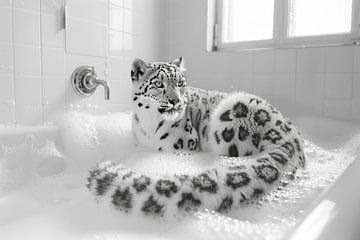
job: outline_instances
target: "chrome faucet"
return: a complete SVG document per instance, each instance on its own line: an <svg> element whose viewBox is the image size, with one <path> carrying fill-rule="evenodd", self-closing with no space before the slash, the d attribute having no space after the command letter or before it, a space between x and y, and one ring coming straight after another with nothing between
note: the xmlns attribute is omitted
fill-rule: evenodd
<svg viewBox="0 0 360 240"><path fill-rule="evenodd" d="M98 78L96 72L94 71L94 67L86 66L81 66L74 70L71 77L72 85L74 90L79 96L83 97L87 97L92 95L95 91L98 86L101 85L103 86L105 93L105 99L108 100L110 99L110 88L108 82L104 80Z"/></svg>
<svg viewBox="0 0 360 240"><path fill-rule="evenodd" d="M94 83L98 85L102 85L104 89L105 93L105 99L108 100L110 99L110 87L107 81L101 79L95 78L94 81Z"/></svg>

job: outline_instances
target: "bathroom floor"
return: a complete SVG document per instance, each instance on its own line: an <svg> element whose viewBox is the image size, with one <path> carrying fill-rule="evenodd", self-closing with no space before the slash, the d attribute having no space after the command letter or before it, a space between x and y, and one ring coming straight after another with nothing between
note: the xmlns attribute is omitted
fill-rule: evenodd
<svg viewBox="0 0 360 240"><path fill-rule="evenodd" d="M141 216L128 216L114 210L106 204L98 204L85 188L85 174L74 174L65 171L53 177L43 179L0 197L0 233L1 239L10 240L25 239L82 239L87 240L146 239L239 239L281 239L296 224L311 202L327 189L343 171L353 159L359 148L360 127L355 124L332 120L301 118L295 118L295 123L302 128L306 139L312 139L317 145L309 141L304 142L309 165L306 171L301 172L295 180L290 182L284 182L282 186L272 193L260 199L251 202L225 216L216 213L204 211L193 215L171 220L145 218ZM157 166L160 162L164 168L184 168L193 161L199 164L204 158L204 154L184 155L173 156L171 162L166 162L162 159L154 157L148 158L132 158L127 162L135 168L147 168L151 166ZM143 157L149 153L141 152ZM333 129L327 132L323 129Z"/></svg>

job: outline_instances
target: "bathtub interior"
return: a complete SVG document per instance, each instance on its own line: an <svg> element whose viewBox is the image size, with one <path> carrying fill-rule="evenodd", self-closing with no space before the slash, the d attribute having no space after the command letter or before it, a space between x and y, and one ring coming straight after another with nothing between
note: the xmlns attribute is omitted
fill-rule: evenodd
<svg viewBox="0 0 360 240"><path fill-rule="evenodd" d="M73 112L66 115L57 126L23 128L1 129L0 176L0 239L180 239L275 239L280 239L294 228L311 204L328 190L359 152L360 127L358 123L301 115L290 116L303 133L308 164L307 170L301 172L293 181L284 180L280 188L269 194L225 215L207 211L197 212L190 216L182 216L177 219L157 219L134 215L128 216L114 210L106 202L99 204L85 187L87 171L97 163L106 160L118 161L139 171L157 172L168 171L196 171L211 166L213 157L208 153L188 154L184 153L168 154L154 154L145 149L135 146L131 131L131 113L121 113L99 116Z"/></svg>

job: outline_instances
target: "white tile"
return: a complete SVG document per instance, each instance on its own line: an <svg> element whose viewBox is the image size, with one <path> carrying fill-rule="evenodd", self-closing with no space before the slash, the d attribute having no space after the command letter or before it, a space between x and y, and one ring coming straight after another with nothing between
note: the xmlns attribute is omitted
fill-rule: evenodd
<svg viewBox="0 0 360 240"><path fill-rule="evenodd" d="M353 80L352 95L354 99L359 99L360 101L360 73L354 73L353 76Z"/></svg>
<svg viewBox="0 0 360 240"><path fill-rule="evenodd" d="M41 0L41 13L43 13L59 17L63 17L64 13L64 5L65 1L63 0Z"/></svg>
<svg viewBox="0 0 360 240"><path fill-rule="evenodd" d="M128 33L134 33L133 24L134 15L132 10L126 9L124 9L124 31ZM142 19L146 21L148 20Z"/></svg>
<svg viewBox="0 0 360 240"><path fill-rule="evenodd" d="M110 29L109 34L109 55L112 56L123 56L124 54L124 33L120 32L112 31Z"/></svg>
<svg viewBox="0 0 360 240"><path fill-rule="evenodd" d="M133 42L130 44L133 44L133 49L131 49L132 54L129 54L125 53L126 56L126 54L130 57L137 57L141 56L146 59L148 59L151 61L157 61L162 60L164 59L164 55L165 49L166 44L161 35L156 34L156 35L152 34L151 36L147 35L132 34ZM184 50L181 55L180 53L178 56L188 56L191 51L193 56L194 55L194 51L195 49L191 46L186 46L185 48L184 46ZM128 51L126 41L124 45L126 51Z"/></svg>
<svg viewBox="0 0 360 240"><path fill-rule="evenodd" d="M297 72L302 73L315 73L324 72L325 68L325 49L323 48L308 48L304 49L301 49L297 51Z"/></svg>
<svg viewBox="0 0 360 240"><path fill-rule="evenodd" d="M228 84L222 84L225 85L221 87L221 91L232 92L239 91L239 87L238 85L240 84L239 79L235 80L234 77L235 76L223 76L219 77L215 76L215 81L218 81L218 84L225 83L225 82ZM244 79L244 82L241 83L245 83L244 85L246 84Z"/></svg>
<svg viewBox="0 0 360 240"><path fill-rule="evenodd" d="M170 1L172 0L166 2L168 2L168 10L167 8L168 14L168 20L171 21L178 21L182 19L183 19L183 11L184 13L187 9L188 11L188 4L185 3L185 1Z"/></svg>
<svg viewBox="0 0 360 240"><path fill-rule="evenodd" d="M16 109L16 124L23 125L31 125L40 124L42 121L42 108L40 107L31 107L21 106L17 106Z"/></svg>
<svg viewBox="0 0 360 240"><path fill-rule="evenodd" d="M65 100L66 108L72 110L80 110L76 106L85 102L86 100L86 99L79 96L75 93L73 88L70 82L68 81L66 82L65 91Z"/></svg>
<svg viewBox="0 0 360 240"><path fill-rule="evenodd" d="M19 45L15 44L14 47L14 66L15 74L18 75L41 75L41 66L40 49L39 47L23 45Z"/></svg>
<svg viewBox="0 0 360 240"><path fill-rule="evenodd" d="M248 74L242 73L244 74L238 74L236 75L234 80L232 81L235 83L235 87L236 87L235 91L241 91L251 93L253 92L253 74Z"/></svg>
<svg viewBox="0 0 360 240"><path fill-rule="evenodd" d="M254 93L262 97L266 98L274 95L273 89L274 85L274 75L272 74L254 74L253 79L253 89Z"/></svg>
<svg viewBox="0 0 360 240"><path fill-rule="evenodd" d="M21 0L13 0L13 7L16 8L30 11L39 12L40 10L40 0L25 0L27 1Z"/></svg>
<svg viewBox="0 0 360 240"><path fill-rule="evenodd" d="M276 50L275 53L275 72L280 73L292 73L296 71L296 50L290 49L292 50L286 50L288 49L284 50Z"/></svg>
<svg viewBox="0 0 360 240"><path fill-rule="evenodd" d="M326 72L342 72L347 73L352 72L353 66L354 52L354 48L351 46L341 46L339 47L330 47L326 48Z"/></svg>
<svg viewBox="0 0 360 240"><path fill-rule="evenodd" d="M133 60L132 58L123 58L123 69L121 78L126 80L131 81L131 76L130 71L131 73L131 68Z"/></svg>
<svg viewBox="0 0 360 240"><path fill-rule="evenodd" d="M86 101L87 106L85 106L85 108L86 110L90 108L91 111L91 108L88 104L94 105L99 104L105 104L109 102L110 101L105 99L105 94L104 89L102 86L98 86L95 92L91 97L84 99L85 103ZM114 91L112 86L111 83L108 82L108 84L110 87L110 99L112 99L114 94Z"/></svg>
<svg viewBox="0 0 360 240"><path fill-rule="evenodd" d="M235 76L238 74L247 73L245 74L253 73L253 56L250 51L242 52L234 52L230 53L226 52L221 52L214 54L209 54L205 57L201 56L198 59L195 53L194 55L194 50L190 50L188 55L190 58L189 60L195 61L201 64L205 64L205 66L215 66L209 68L208 71L213 71L224 75L228 75L230 74ZM187 61L185 58L185 64Z"/></svg>
<svg viewBox="0 0 360 240"><path fill-rule="evenodd" d="M123 78L125 69L125 65L124 60L123 58L115 57L109 57L108 60L108 79L115 81L115 80L118 81Z"/></svg>
<svg viewBox="0 0 360 240"><path fill-rule="evenodd" d="M296 77L297 77L296 82L296 98L298 99L302 98L319 99L323 99L324 95L324 75L320 73L298 73Z"/></svg>
<svg viewBox="0 0 360 240"><path fill-rule="evenodd" d="M103 113L112 112L129 111L133 110L132 109L132 105L122 104L107 104L109 105L105 105L99 106L99 110L97 111L102 111Z"/></svg>
<svg viewBox="0 0 360 240"><path fill-rule="evenodd" d="M206 7L207 2L205 1L191 1L186 0L188 1L174 1L172 9L170 9L174 11L168 11L172 14L169 14L170 19L179 21L179 20L183 19L183 13L185 12L190 16L205 18L206 21L206 13L207 5ZM153 3L157 8L161 2L157 0L157 4ZM151 1L147 1L145 2L149 2ZM150 5L150 3L147 4ZM136 0L134 1L137 2Z"/></svg>
<svg viewBox="0 0 360 240"><path fill-rule="evenodd" d="M84 0L77 0L75 1L67 1L68 16L73 17L80 18L84 20L96 22L96 23L107 24L107 11L108 13L107 5L107 1L105 0L90 0L92 1Z"/></svg>
<svg viewBox="0 0 360 240"><path fill-rule="evenodd" d="M277 73L279 74L275 74L273 90L275 96L284 98L289 99L295 99L295 73Z"/></svg>
<svg viewBox="0 0 360 240"><path fill-rule="evenodd" d="M3 6L11 6L11 0L0 0L0 5Z"/></svg>
<svg viewBox="0 0 360 240"><path fill-rule="evenodd" d="M42 95L42 91L41 78L39 77L25 77L15 76L15 102L17 107L20 106L41 106Z"/></svg>
<svg viewBox="0 0 360 240"><path fill-rule="evenodd" d="M360 99L353 99L352 104L351 115L352 119L356 119L360 120Z"/></svg>
<svg viewBox="0 0 360 240"><path fill-rule="evenodd" d="M355 48L354 46L354 52L355 50L354 55L355 55L354 58L354 67L353 71L356 72L360 72L360 46L356 46Z"/></svg>
<svg viewBox="0 0 360 240"><path fill-rule="evenodd" d="M43 107L43 121L47 123L54 123L58 122L61 118L61 117L65 112L65 105L58 105L54 106L51 105Z"/></svg>
<svg viewBox="0 0 360 240"><path fill-rule="evenodd" d="M111 87L111 97L109 103L112 104L125 104L130 105L131 103L131 99L132 85L131 81L127 81L124 80L120 81L110 81L109 83Z"/></svg>
<svg viewBox="0 0 360 240"><path fill-rule="evenodd" d="M171 23L171 27L168 30L169 41L173 43L186 44L196 44L197 41L201 41L203 33L203 31L198 31L204 26L200 26L200 22L199 19L194 19L192 23L191 24L181 21L179 22L175 22ZM137 28L136 31L142 33L146 33L150 31L151 34L152 29L150 29L143 24L141 20L141 16L140 18L133 17L134 21L134 26ZM151 16L148 20L151 24L157 24L155 16ZM186 36L192 36L190 37L184 37Z"/></svg>
<svg viewBox="0 0 360 240"><path fill-rule="evenodd" d="M279 97L273 97L266 99L269 103L275 107L286 117L289 115L291 115L297 112L296 104L295 99L291 99Z"/></svg>
<svg viewBox="0 0 360 240"><path fill-rule="evenodd" d="M74 18L68 18L68 27L66 35L66 48L67 52L77 54L81 54L85 55L103 57L107 56L107 49L108 45L107 43L108 39L107 34L107 27L102 25L95 24Z"/></svg>
<svg viewBox="0 0 360 240"><path fill-rule="evenodd" d="M40 43L40 14L25 11L19 10L13 10L13 26L14 42L18 43L22 43L35 45L39 45Z"/></svg>
<svg viewBox="0 0 360 240"><path fill-rule="evenodd" d="M107 62L106 58L101 58L86 56L75 55L71 54L67 54L66 57L66 74L67 84L71 83L70 82L70 77L72 73L77 67L85 65L88 66L94 66L95 71L98 76L102 79L105 79L106 75L106 68Z"/></svg>
<svg viewBox="0 0 360 240"><path fill-rule="evenodd" d="M12 40L11 34L12 32L11 25L12 27L11 10L11 9L7 7L0 7L0 33L1 31L0 38L0 42L11 42Z"/></svg>
<svg viewBox="0 0 360 240"><path fill-rule="evenodd" d="M323 115L323 109L324 101L319 99L314 99L303 97L296 99L297 108L299 112L304 113L306 113L319 116Z"/></svg>
<svg viewBox="0 0 360 240"><path fill-rule="evenodd" d="M42 15L41 18L41 26L42 42L42 46L46 47L61 48L63 49L65 45L65 27L64 23L63 18L61 18L49 15Z"/></svg>
<svg viewBox="0 0 360 240"><path fill-rule="evenodd" d="M15 108L13 105L12 107L6 108L0 108L0 124L3 125L13 125L15 122Z"/></svg>
<svg viewBox="0 0 360 240"><path fill-rule="evenodd" d="M43 98L42 100L43 106L54 105L58 105L63 106L65 103L65 78L49 78L45 77L42 79L43 87Z"/></svg>
<svg viewBox="0 0 360 240"><path fill-rule="evenodd" d="M340 99L351 99L352 83L352 74L350 73L326 73L325 76L325 98Z"/></svg>
<svg viewBox="0 0 360 240"><path fill-rule="evenodd" d="M0 59L0 74L13 74L13 53L12 44L8 43L0 43L0 54L1 52Z"/></svg>
<svg viewBox="0 0 360 240"><path fill-rule="evenodd" d="M65 76L65 54L64 50L51 49L47 48L43 48L42 51L42 72L43 76L61 77Z"/></svg>
<svg viewBox="0 0 360 240"><path fill-rule="evenodd" d="M109 3L114 5L123 6L124 6L124 0L109 0Z"/></svg>
<svg viewBox="0 0 360 240"><path fill-rule="evenodd" d="M109 8L109 29L112 29L118 31L123 31L124 29L124 9L121 7L113 5L110 5Z"/></svg>
<svg viewBox="0 0 360 240"><path fill-rule="evenodd" d="M124 7L129 9L133 9L135 4L135 1L137 0L133 1L135 0L124 0Z"/></svg>
<svg viewBox="0 0 360 240"><path fill-rule="evenodd" d="M329 99L324 102L324 115L328 117L334 118L345 119L349 119L351 116L351 101L349 100L335 100L331 99L330 101Z"/></svg>
<svg viewBox="0 0 360 240"><path fill-rule="evenodd" d="M137 50L140 50L136 47L140 47L140 44L136 44L139 39L136 35L132 34L124 33L124 56L134 58L137 56Z"/></svg>
<svg viewBox="0 0 360 240"><path fill-rule="evenodd" d="M274 71L274 51L272 50L257 50L259 51L254 51L254 73L273 73Z"/></svg>
<svg viewBox="0 0 360 240"><path fill-rule="evenodd" d="M252 73L253 69L254 57L252 52L250 51L243 51L245 52L240 52L236 55L228 54L229 63L230 61L232 64L233 69L236 70L237 73Z"/></svg>
<svg viewBox="0 0 360 240"><path fill-rule="evenodd" d="M11 106L14 100L14 81L13 76L9 75L0 75L0 86L1 84L0 93L0 108L5 108Z"/></svg>
<svg viewBox="0 0 360 240"><path fill-rule="evenodd" d="M221 81L219 81L219 77L215 75L211 75L213 76L197 76L189 77L189 79L197 79L196 83L192 83L195 81L189 80L188 81L188 85L196 87L207 86L203 88L205 88L209 90L228 91L232 91L230 90L233 89L235 84L223 84L223 82Z"/></svg>

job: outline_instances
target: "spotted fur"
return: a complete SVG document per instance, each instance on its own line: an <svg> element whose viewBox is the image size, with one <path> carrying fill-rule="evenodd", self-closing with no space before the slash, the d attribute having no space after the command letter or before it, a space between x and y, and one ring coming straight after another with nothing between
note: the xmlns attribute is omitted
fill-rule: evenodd
<svg viewBox="0 0 360 240"><path fill-rule="evenodd" d="M134 61L131 73L133 85L133 99L134 106L133 131L139 144L160 151L212 151L219 155L237 158L236 162L229 166L220 165L196 175L150 176L135 172L118 164L107 162L98 165L94 170L90 171L88 187L98 196L109 196L115 208L128 213L138 211L148 215L164 216L168 213L187 212L202 208L208 208L221 212L230 210L248 199L255 198L270 191L279 183L284 173L305 167L305 159L300 137L296 128L265 100L251 94L241 92L232 94L193 88L186 85L185 71L182 58L170 63L147 63L138 59Z"/></svg>

